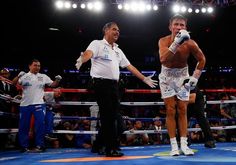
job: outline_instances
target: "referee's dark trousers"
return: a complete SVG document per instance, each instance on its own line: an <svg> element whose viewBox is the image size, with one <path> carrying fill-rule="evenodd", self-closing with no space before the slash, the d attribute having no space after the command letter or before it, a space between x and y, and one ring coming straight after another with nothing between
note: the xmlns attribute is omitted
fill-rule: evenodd
<svg viewBox="0 0 236 165"><path fill-rule="evenodd" d="M117 145L118 138L118 134L117 123L118 125L117 118L118 116L120 103L119 102L119 93L118 82L117 80L113 80L100 78L93 78L94 88L96 98L98 106L99 106L100 118L101 126L100 131L103 141L104 139L104 144L106 148L106 152L108 152L111 150L116 149Z"/></svg>

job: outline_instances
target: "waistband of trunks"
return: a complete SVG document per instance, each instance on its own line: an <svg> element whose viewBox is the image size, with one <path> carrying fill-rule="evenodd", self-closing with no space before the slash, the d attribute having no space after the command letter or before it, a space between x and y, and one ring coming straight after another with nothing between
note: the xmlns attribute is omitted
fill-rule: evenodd
<svg viewBox="0 0 236 165"><path fill-rule="evenodd" d="M162 74L168 77L176 77L189 76L188 70L188 66L183 68L169 68L162 65L161 71L161 75Z"/></svg>

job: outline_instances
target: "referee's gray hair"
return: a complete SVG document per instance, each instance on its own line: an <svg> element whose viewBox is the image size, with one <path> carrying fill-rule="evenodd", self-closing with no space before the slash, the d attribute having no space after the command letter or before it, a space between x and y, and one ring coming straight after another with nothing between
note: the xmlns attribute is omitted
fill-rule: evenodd
<svg viewBox="0 0 236 165"><path fill-rule="evenodd" d="M109 22L104 25L102 31L103 29L103 34L105 34L105 30L109 28L113 25L117 25L117 23L115 22Z"/></svg>

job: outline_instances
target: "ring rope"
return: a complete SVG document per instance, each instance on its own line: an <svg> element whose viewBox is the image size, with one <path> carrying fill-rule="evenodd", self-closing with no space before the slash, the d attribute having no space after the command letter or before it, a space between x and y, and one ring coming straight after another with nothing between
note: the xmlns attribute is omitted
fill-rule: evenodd
<svg viewBox="0 0 236 165"><path fill-rule="evenodd" d="M162 133L167 133L167 129L164 129L160 130L134 130L124 131L123 134L141 134L145 133L149 134ZM78 130L74 131L70 130L54 130L53 133L58 133L75 134L98 134L98 131L90 131ZM211 127L210 126L211 130L221 130L236 129L236 125L231 125L233 126L221 126L215 127ZM0 133L17 133L18 131L18 129L0 129ZM201 131L201 128L188 128L188 131L192 132L193 131Z"/></svg>
<svg viewBox="0 0 236 165"><path fill-rule="evenodd" d="M13 84L13 81L10 80L4 77L0 76L0 80L11 85L15 85L17 88L18 89L22 89L22 86L18 84Z"/></svg>
<svg viewBox="0 0 236 165"><path fill-rule="evenodd" d="M12 86L13 82L12 81L4 77L0 76L0 80L5 82L6 83L11 84Z"/></svg>
<svg viewBox="0 0 236 165"><path fill-rule="evenodd" d="M158 105L164 105L164 102L120 102L121 105L134 106L141 106ZM58 104L63 105L97 105L97 103L95 102L73 101L59 101ZM206 101L207 104L214 104L231 103L236 103L236 100L216 100L214 101Z"/></svg>
<svg viewBox="0 0 236 165"><path fill-rule="evenodd" d="M57 120L99 120L99 118L97 117L87 117L71 116L64 116L56 117L55 115L54 119ZM135 121L140 120L145 122L152 121L164 121L167 119L163 118L132 118L124 116L123 115L123 120ZM231 119L221 118L206 118L210 121L222 121L220 122L229 121L236 121L236 118ZM17 114L6 112L0 111L0 116L4 116L19 117L19 115ZM194 118L190 118L190 121L196 121L196 119Z"/></svg>
<svg viewBox="0 0 236 165"><path fill-rule="evenodd" d="M129 106L141 106L158 105L164 105L164 102L122 102L119 104ZM61 101L57 102L58 104L63 105L97 105L97 103L95 102L78 101L77 101ZM236 103L236 100L216 100L214 101L206 101L207 104L214 104L231 103ZM0 98L5 100L10 101L14 103L19 103L22 102L18 99L12 98L11 96L7 95L0 94ZM48 104L50 104L49 102ZM54 102L53 104L55 104Z"/></svg>
<svg viewBox="0 0 236 165"><path fill-rule="evenodd" d="M0 94L0 99L1 99L15 103L20 103L21 101L22 100L16 99L14 98L9 95Z"/></svg>
<svg viewBox="0 0 236 165"><path fill-rule="evenodd" d="M125 93L160 93L160 90L158 89L125 89ZM56 90L61 92L68 93L73 93L77 92L82 93L89 93L93 92L93 91L86 89L80 89L66 88L62 88L58 89L58 87ZM201 91L210 92L236 92L236 89L204 89ZM1 76L0 75L0 80L12 85L13 85L13 81L8 79ZM56 89L50 88L46 88L45 91L53 91ZM18 84L16 84L17 89L22 89L22 86Z"/></svg>
<svg viewBox="0 0 236 165"><path fill-rule="evenodd" d="M20 116L18 114L6 112L0 111L0 116L10 116L15 118Z"/></svg>
<svg viewBox="0 0 236 165"><path fill-rule="evenodd" d="M54 117L54 119L58 120L62 119L60 120L76 120L74 119L79 120L99 120L99 118L95 117L87 117L71 116L63 116L59 117ZM150 121L164 121L167 119L163 118L132 118L124 116L123 115L123 120L135 121L140 120L145 122ZM236 118L231 119L221 118L223 119L219 118L206 118L210 121L236 121ZM190 121L196 121L196 119L194 118L190 118Z"/></svg>
<svg viewBox="0 0 236 165"><path fill-rule="evenodd" d="M66 93L90 93L94 91L86 89L81 89L65 88L54 89L52 88L46 88L45 91L53 91L55 90ZM145 94L143 93L150 94L160 93L160 90L158 89L125 89L125 93L140 93ZM236 89L202 89L202 91L211 93L216 92L236 92Z"/></svg>
<svg viewBox="0 0 236 165"><path fill-rule="evenodd" d="M60 117L54 117L54 119L58 120L62 119L60 120L99 120L99 118L95 117L87 117L71 116L62 116ZM164 121L167 119L163 118L132 118L124 116L122 116L123 120L136 121L138 120L146 122L151 121ZM223 118L206 118L210 121L236 121L236 118L229 119ZM196 121L196 119L194 118L190 118L190 121Z"/></svg>
<svg viewBox="0 0 236 165"><path fill-rule="evenodd" d="M124 131L123 134L141 134L145 133L149 134L162 133L167 133L167 129L163 129L159 130L132 130ZM79 134L96 134L99 132L97 131L88 131L78 130L74 131L68 130L54 130L54 133L62 133ZM214 127L210 127L212 131L213 130L220 130L235 129L236 127L236 125L231 125L233 126L222 126ZM188 128L188 131L192 132L195 131L201 131L201 128Z"/></svg>

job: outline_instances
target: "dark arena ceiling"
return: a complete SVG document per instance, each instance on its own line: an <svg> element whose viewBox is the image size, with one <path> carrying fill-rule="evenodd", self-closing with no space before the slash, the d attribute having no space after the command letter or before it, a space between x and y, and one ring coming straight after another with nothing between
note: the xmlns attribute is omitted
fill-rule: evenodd
<svg viewBox="0 0 236 165"><path fill-rule="evenodd" d="M63 68L74 69L75 62L81 51L84 51L90 42L95 39L102 39L102 33L101 29L106 22L113 21L117 22L121 30L121 34L118 43L131 62L136 66L142 69L154 69L159 65L158 58L158 51L157 42L160 37L169 34L168 25L168 20L174 13L170 10L172 3L177 1L154 1L149 0L148 2L157 3L159 7L157 11L151 11L147 13L136 14L123 11L117 9L117 4L125 2L122 0L103 0L105 5L103 11L99 13L93 12L79 8L71 10L63 11L56 9L54 4L56 0L27 0L25 1L11 1L3 2L2 8L4 8L4 17L2 21L2 25L1 35L3 47L1 55L1 67L25 67L30 59L37 58L41 61L42 65L48 68ZM191 38L197 42L205 54L207 59L207 66L236 66L235 58L236 28L236 5L235 1L219 0L208 0L206 1L178 1L179 2L194 6L203 5L201 4L214 6L214 11L212 14L194 13L188 13L184 14L188 19L188 30L191 31ZM79 4L86 1L78 0L74 2Z"/></svg>

